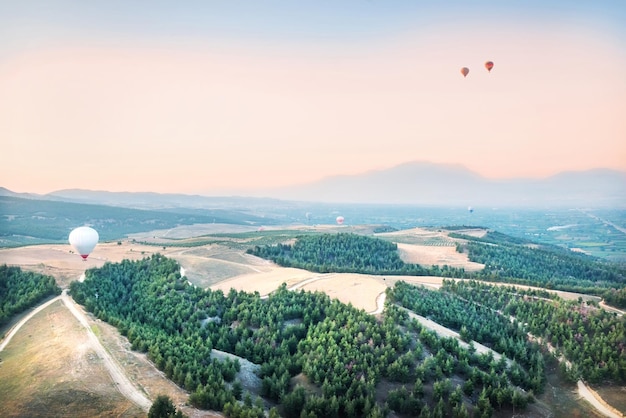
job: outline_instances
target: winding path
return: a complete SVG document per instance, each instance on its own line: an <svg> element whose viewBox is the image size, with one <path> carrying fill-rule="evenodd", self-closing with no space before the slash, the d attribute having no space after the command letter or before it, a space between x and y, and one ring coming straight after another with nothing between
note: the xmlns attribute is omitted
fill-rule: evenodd
<svg viewBox="0 0 626 418"><path fill-rule="evenodd" d="M102 360L118 390L124 396L136 404L147 412L150 408L152 403L146 396L131 383L121 368L104 347L93 332L85 316L80 309L78 309L74 301L69 296L65 289L61 296L62 301L79 322L84 326L91 341L94 349Z"/></svg>
<svg viewBox="0 0 626 418"><path fill-rule="evenodd" d="M126 376L123 370L106 350L93 332L85 316L68 294L65 289L60 297L58 296L40 305L18 322L10 331L4 340L0 344L0 352L5 348L19 329L35 315L60 299L86 330L92 346L97 355L101 358L115 385L121 394L147 412L150 408L152 403L141 391L134 386Z"/></svg>
<svg viewBox="0 0 626 418"><path fill-rule="evenodd" d="M598 411L604 415L609 418L623 418L623 415L607 404L594 392L589 388L580 380L579 380L577 384L578 392L583 398L587 401Z"/></svg>
<svg viewBox="0 0 626 418"><path fill-rule="evenodd" d="M376 301L376 303L377 309L369 313L373 315L381 314L383 312L386 299L386 292L382 292L377 296Z"/></svg>
<svg viewBox="0 0 626 418"><path fill-rule="evenodd" d="M0 352L3 351L6 346L21 327L29 320L35 315L50 305L59 300L60 300L61 296L58 296L40 305L33 310L27 315L18 322L9 332L4 340L0 344Z"/></svg>
<svg viewBox="0 0 626 418"><path fill-rule="evenodd" d="M597 393L590 388L580 379L577 383L578 394L595 408L599 412L603 415L609 418L624 418L624 415L604 401ZM426 328L436 333L441 337L451 337L457 339L462 347L468 348L469 344L461 340L460 334L433 321L417 314L405 308L401 308L406 310L409 316L419 321ZM496 361L502 357L501 354L473 340L472 342L477 352L481 354L492 353ZM377 296L376 301L377 309L369 314L379 314L383 312L387 293L383 292ZM621 316L624 312L616 308L608 309L615 312ZM301 282L302 285L315 280L315 278ZM562 357L559 361L565 361L571 368L571 363ZM538 338L529 333L529 338L538 340ZM554 352L554 348L549 344L547 344L549 350ZM511 364L508 358L507 363ZM606 309L611 307L604 306Z"/></svg>
<svg viewBox="0 0 626 418"><path fill-rule="evenodd" d="M306 285L310 283L314 282L318 280L325 279L332 277L336 274L332 273L328 273L326 274L321 274L302 281L288 288L288 290L293 291L305 286Z"/></svg>

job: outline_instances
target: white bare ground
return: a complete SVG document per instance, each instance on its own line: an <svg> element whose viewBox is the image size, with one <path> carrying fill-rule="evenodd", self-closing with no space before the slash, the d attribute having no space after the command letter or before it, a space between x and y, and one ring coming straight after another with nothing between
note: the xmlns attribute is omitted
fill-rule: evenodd
<svg viewBox="0 0 626 418"><path fill-rule="evenodd" d="M420 323L422 325L428 329L433 331L441 337L452 338L456 338L459 342L460 346L467 349L470 345L464 341L461 340L460 334L429 319L416 314L410 310L406 310L410 317L417 319ZM502 356L501 354L475 341L472 341L477 353L484 354L491 352L495 360L498 361ZM507 362L511 362L507 358Z"/></svg>
<svg viewBox="0 0 626 418"><path fill-rule="evenodd" d="M470 228L466 229L453 231L457 233L478 238L482 238L483 237L487 234L488 230L483 228Z"/></svg>
<svg viewBox="0 0 626 418"><path fill-rule="evenodd" d="M254 393L259 393L262 388L262 381L256 374L261 367L260 365L251 362L239 356L212 348L211 356L219 360L230 359L231 361L238 360L240 366L240 370L237 376L241 383L243 388Z"/></svg>

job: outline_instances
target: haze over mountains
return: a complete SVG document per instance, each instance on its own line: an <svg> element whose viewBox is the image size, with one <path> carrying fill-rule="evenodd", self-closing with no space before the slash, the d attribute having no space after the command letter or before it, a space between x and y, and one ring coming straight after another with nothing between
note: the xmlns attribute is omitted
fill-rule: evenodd
<svg viewBox="0 0 626 418"><path fill-rule="evenodd" d="M608 169L598 169L574 172L565 172L543 179L517 179L495 180L488 179L459 165L449 165L420 162L411 162L388 169L372 171L356 175L331 177L312 183L280 188L237 191L235 196L225 196L170 194L92 191L75 189L61 190L44 195L16 193L0 188L0 194L26 198L45 199L141 208L157 208L180 207L195 208L218 207L245 207L250 203L248 198L254 198L255 204L273 204L276 199L311 202L456 206L485 206L496 207L513 206L536 207L626 207L626 172Z"/></svg>
<svg viewBox="0 0 626 418"><path fill-rule="evenodd" d="M272 192L271 196L294 200L310 200L313 195L318 201L349 203L378 203L424 205L464 205L499 206L521 205L526 206L626 206L626 172L606 169L599 169L577 172L566 172L543 179L522 179L490 180L459 165L450 165L416 162L403 164L386 170L372 171L358 175L333 177L314 183L302 186L279 189Z"/></svg>

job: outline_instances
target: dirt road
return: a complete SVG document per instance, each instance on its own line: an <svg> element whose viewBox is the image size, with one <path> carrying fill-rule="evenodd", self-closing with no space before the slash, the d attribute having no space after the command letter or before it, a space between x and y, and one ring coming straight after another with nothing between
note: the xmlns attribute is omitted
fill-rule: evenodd
<svg viewBox="0 0 626 418"><path fill-rule="evenodd" d="M577 385L578 389L578 393L587 401L597 410L604 415L609 418L623 418L623 415L608 405L598 396L581 381L578 381Z"/></svg>
<svg viewBox="0 0 626 418"><path fill-rule="evenodd" d="M406 310L410 317L417 319L420 323L422 325L428 329L435 332L439 337L446 338L456 338L459 342L460 346L467 349L471 345L460 339L460 334L429 319L416 314L410 310ZM475 341L472 341L477 353L484 354L491 352L495 360L499 361L502 356L501 354ZM510 359L506 361L510 364Z"/></svg>
<svg viewBox="0 0 626 418"><path fill-rule="evenodd" d="M148 398L130 382L118 364L113 359L102 345L92 330L85 316L75 303L64 290L61 296L56 297L40 305L31 312L16 324L7 335L0 345L0 352L4 349L21 327L35 315L56 301L61 300L69 310L86 330L90 340L93 349L102 360L110 375L115 385L122 395L136 404L147 412L152 404Z"/></svg>
<svg viewBox="0 0 626 418"><path fill-rule="evenodd" d="M74 301L68 296L66 289L60 297L65 305L76 318L86 329L92 344L93 348L102 360L116 386L120 393L143 409L147 412L152 404L150 400L130 382L123 371L102 345L92 330L85 316L80 309L78 309Z"/></svg>
<svg viewBox="0 0 626 418"><path fill-rule="evenodd" d="M42 304L37 307L31 312L16 324L9 332L4 340L0 344L0 352L3 351L6 346L21 327L29 320L35 315L56 301L60 300L61 296L58 296Z"/></svg>

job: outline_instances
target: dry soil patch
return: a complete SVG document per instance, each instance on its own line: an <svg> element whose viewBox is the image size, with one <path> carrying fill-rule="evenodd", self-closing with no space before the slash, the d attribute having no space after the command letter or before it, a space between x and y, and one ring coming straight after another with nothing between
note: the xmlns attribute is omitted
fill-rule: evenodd
<svg viewBox="0 0 626 418"><path fill-rule="evenodd" d="M84 329L67 309L61 301L57 301L37 314L22 327L1 353L0 372L0 398L2 402L3 416L19 417L48 415L52 411L58 416L91 417L109 416L132 417L145 417L145 412L121 395L112 382L109 374L102 361L96 354Z"/></svg>
<svg viewBox="0 0 626 418"><path fill-rule="evenodd" d="M398 243L398 251L401 259L406 263L417 264L425 266L442 266L446 265L455 268L462 268L468 271L478 271L484 269L484 264L469 261L468 254L457 252L455 247L449 246L434 246L418 245Z"/></svg>
<svg viewBox="0 0 626 418"><path fill-rule="evenodd" d="M372 312L377 309L376 300L379 294L385 291L387 286L383 283L382 277L359 274L332 274L323 276L318 280L312 281L299 288L308 291L318 291L326 293L329 297L337 299L346 304L351 304L368 312Z"/></svg>

